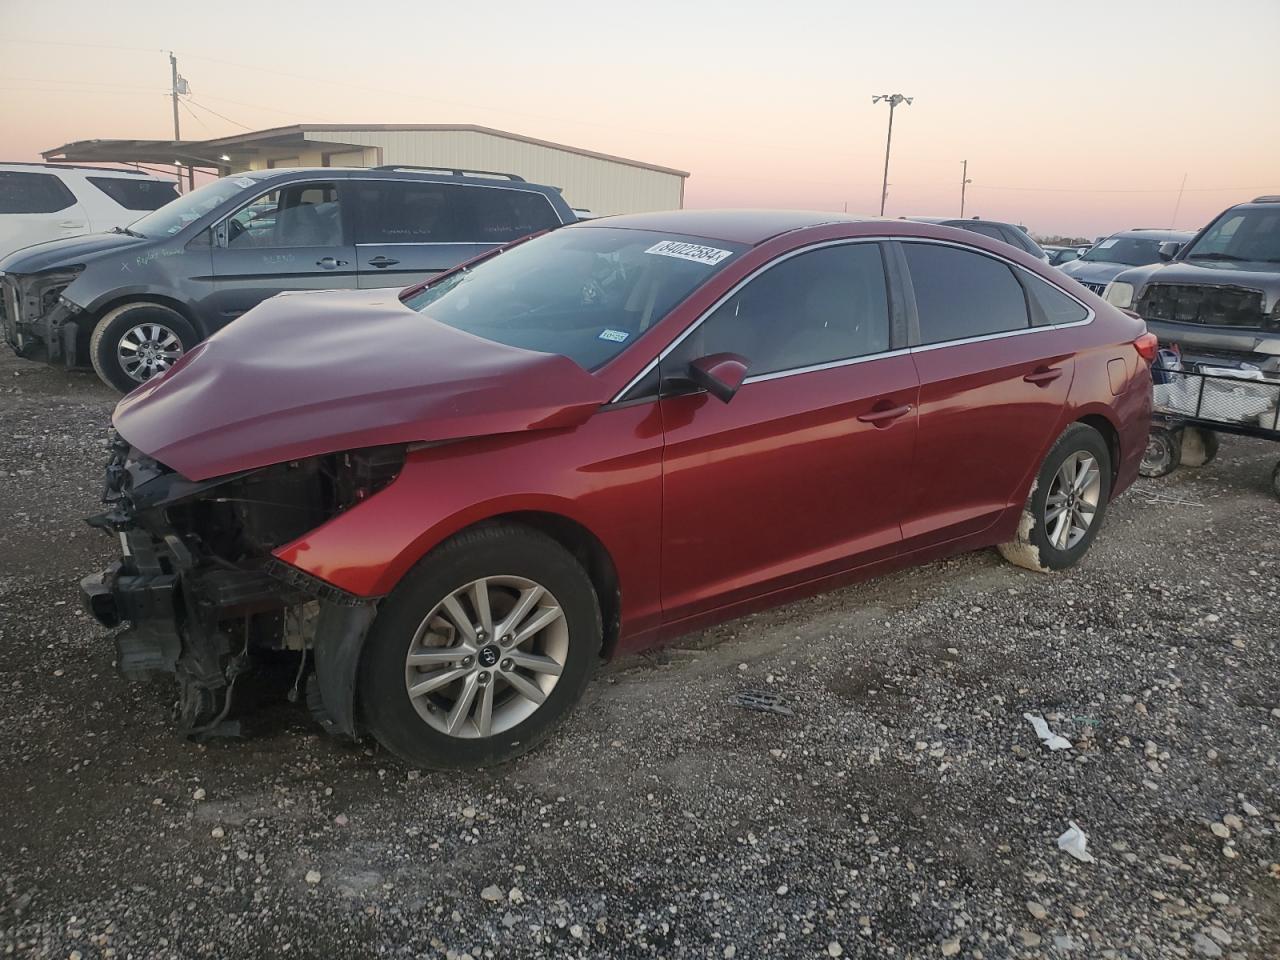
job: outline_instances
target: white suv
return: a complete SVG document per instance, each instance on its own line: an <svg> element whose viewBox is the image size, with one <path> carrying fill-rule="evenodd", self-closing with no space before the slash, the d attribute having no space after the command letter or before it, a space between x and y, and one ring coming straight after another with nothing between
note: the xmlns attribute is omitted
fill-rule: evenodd
<svg viewBox="0 0 1280 960"><path fill-rule="evenodd" d="M127 226L147 212L157 209L177 197L175 183L130 170L40 163L0 163L0 258L32 244Z"/></svg>

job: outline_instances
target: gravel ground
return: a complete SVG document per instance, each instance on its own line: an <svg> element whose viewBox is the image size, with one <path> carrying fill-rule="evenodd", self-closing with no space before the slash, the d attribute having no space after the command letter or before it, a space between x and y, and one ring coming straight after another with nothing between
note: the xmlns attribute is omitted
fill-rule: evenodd
<svg viewBox="0 0 1280 960"><path fill-rule="evenodd" d="M1115 505L1089 558L1069 573L1041 577L1006 565L992 551L970 554L729 624L603 670L567 727L534 755L492 772L418 775L376 748L328 739L285 705L257 716L246 738L193 746L170 735L167 685L128 686L113 673L111 643L77 607L76 580L110 559L113 543L77 519L94 511L112 396L93 379L3 357L0 361L0 646L0 939L7 954L58 957L793 957L878 956L1280 957L1280 600L1280 507L1266 489L1277 446L1226 438L1214 464L1141 484ZM746 689L784 696L793 716L747 711L727 701ZM1092 864L1071 859L1055 842L1073 821L1088 834ZM1023 713L1041 714L1075 749L1051 752L1039 743Z"/></svg>

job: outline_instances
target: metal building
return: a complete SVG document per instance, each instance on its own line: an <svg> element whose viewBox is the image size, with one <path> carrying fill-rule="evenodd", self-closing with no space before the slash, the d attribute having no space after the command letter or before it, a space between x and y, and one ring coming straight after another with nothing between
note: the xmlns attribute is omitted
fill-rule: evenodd
<svg viewBox="0 0 1280 960"><path fill-rule="evenodd" d="M88 140L70 143L42 153L48 161L173 163L176 159L189 167L209 169L221 174L272 167L373 166L389 164L496 171L516 174L529 181L560 187L569 204L598 216L682 207L687 172L474 125L416 124L300 124L203 141Z"/></svg>

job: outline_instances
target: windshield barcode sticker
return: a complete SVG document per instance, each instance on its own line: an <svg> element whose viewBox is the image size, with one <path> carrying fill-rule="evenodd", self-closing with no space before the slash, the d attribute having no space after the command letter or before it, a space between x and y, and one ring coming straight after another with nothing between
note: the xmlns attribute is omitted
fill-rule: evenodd
<svg viewBox="0 0 1280 960"><path fill-rule="evenodd" d="M630 337L628 332L612 329L605 329L599 334L598 339L622 343Z"/></svg>
<svg viewBox="0 0 1280 960"><path fill-rule="evenodd" d="M669 240L660 242L647 249L645 253L674 257L714 266L732 255L732 251L690 243Z"/></svg>

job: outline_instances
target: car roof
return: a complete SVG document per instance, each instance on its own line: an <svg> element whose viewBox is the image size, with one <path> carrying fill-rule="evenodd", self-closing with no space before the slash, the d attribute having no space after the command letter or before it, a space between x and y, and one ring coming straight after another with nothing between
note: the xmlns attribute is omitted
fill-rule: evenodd
<svg viewBox="0 0 1280 960"><path fill-rule="evenodd" d="M930 223L940 225L948 225L959 226L963 224L977 223L1007 226L1016 229L1024 229L1016 224L1004 221L998 221L977 217L964 218L960 217L929 217L914 216L898 218L915 222Z"/></svg>
<svg viewBox="0 0 1280 960"><path fill-rule="evenodd" d="M456 183L479 186L531 191L557 196L561 194L560 188L542 184L532 183L519 179L508 179L498 175L459 175L446 172L432 172L416 170L409 168L359 167L292 167L245 171L234 173L222 179L247 178L262 182L266 182L276 177L287 179L299 177L374 178L378 179Z"/></svg>
<svg viewBox="0 0 1280 960"><path fill-rule="evenodd" d="M575 225L575 229L610 227L672 233L739 244L757 245L781 234L831 223L854 223L875 220L879 218L815 211L749 209L735 210L676 210L603 217Z"/></svg>
<svg viewBox="0 0 1280 960"><path fill-rule="evenodd" d="M142 171L129 169L65 163L49 163L14 161L4 162L0 161L0 169L9 172L45 172L62 171L100 176L111 176L136 179L155 180L163 182L174 182L160 177L156 177Z"/></svg>
<svg viewBox="0 0 1280 960"><path fill-rule="evenodd" d="M1168 238L1189 240L1196 235L1196 231L1183 231L1164 228L1132 228L1125 230L1117 231L1109 235L1108 239L1118 237L1124 238L1129 237L1149 238L1153 234L1158 234Z"/></svg>

